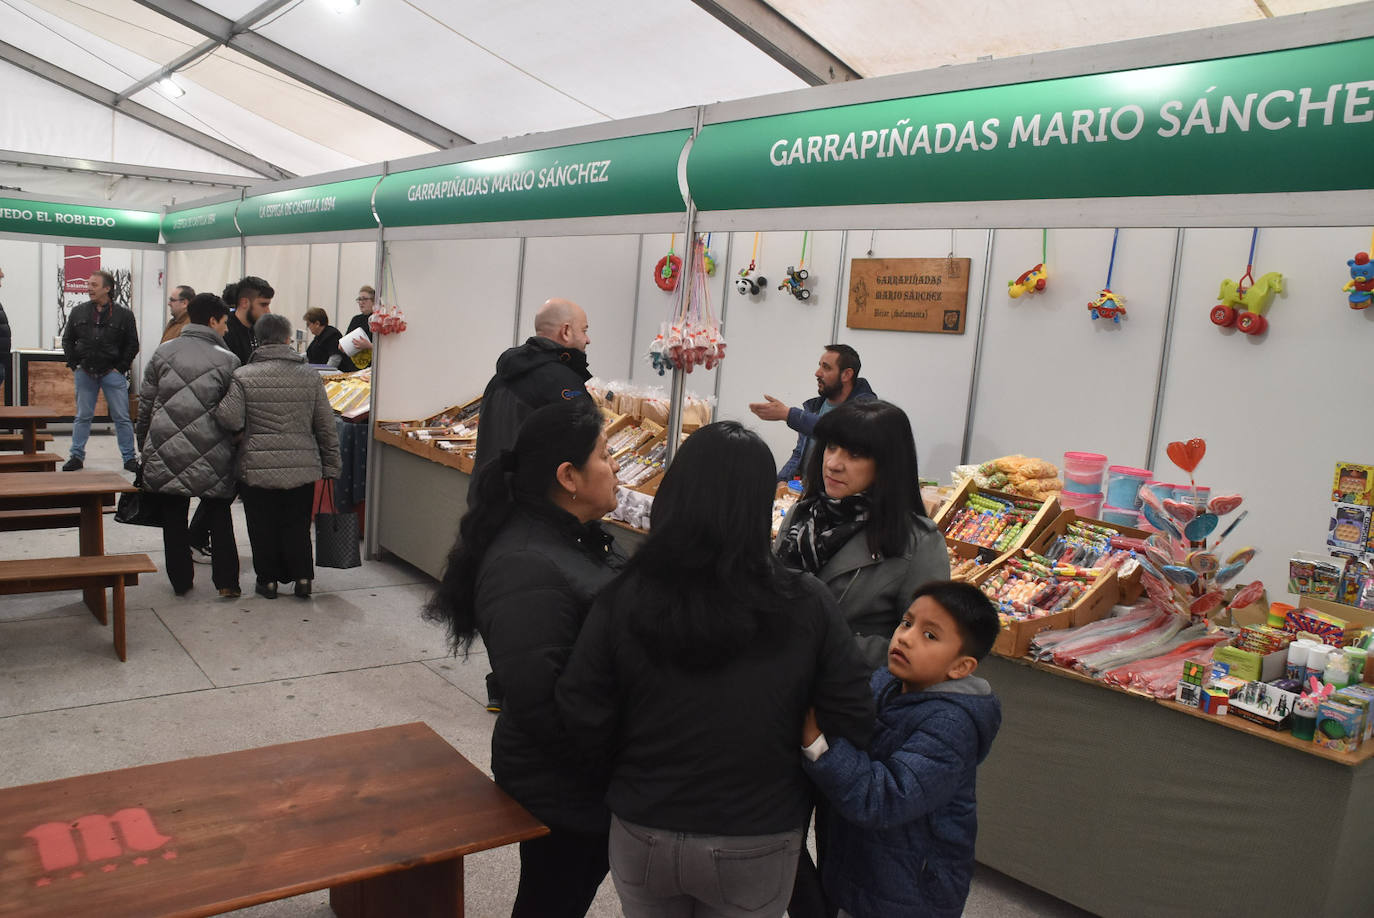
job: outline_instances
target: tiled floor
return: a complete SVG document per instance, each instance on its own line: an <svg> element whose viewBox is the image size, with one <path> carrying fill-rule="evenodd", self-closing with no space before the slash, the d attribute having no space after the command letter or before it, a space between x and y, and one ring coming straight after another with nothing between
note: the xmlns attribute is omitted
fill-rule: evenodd
<svg viewBox="0 0 1374 918"><path fill-rule="evenodd" d="M253 595L248 543L240 505L234 507L246 594L237 601L220 600L209 583L209 567L197 566L197 587L185 598L175 598L164 574L147 575L128 593L128 663L116 660L109 630L96 624L74 592L0 598L0 786L7 787L116 768L423 720L481 769L489 771L492 716L484 710L486 662L479 644L466 662L448 657L440 629L421 620L418 610L433 581L405 563L377 561L349 571L318 570L314 598L304 602L286 594L272 602ZM1087 914L993 871L979 868L966 913L971 916L1083 915ZM467 914L480 917L508 915L519 870L515 851L507 848L467 858ZM0 559L60 556L76 553L75 529L0 534ZM156 530L124 526L105 516L106 550L147 552L161 568L161 536ZM316 893L242 911L252 916L329 916L325 893ZM97 427L88 445L87 468L117 470L120 464L113 435ZM622 914L608 879L589 914L614 917ZM60 427L51 449L64 455L69 441Z"/></svg>

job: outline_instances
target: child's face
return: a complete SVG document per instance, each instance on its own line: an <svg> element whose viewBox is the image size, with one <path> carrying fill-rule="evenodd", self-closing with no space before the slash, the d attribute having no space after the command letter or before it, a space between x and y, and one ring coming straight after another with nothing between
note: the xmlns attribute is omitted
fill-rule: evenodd
<svg viewBox="0 0 1374 918"><path fill-rule="evenodd" d="M920 691L944 681L962 678L972 673L977 665L977 659L962 652L963 639L953 617L930 596L922 596L913 603L897 626L889 645L888 668L903 683L903 692Z"/></svg>

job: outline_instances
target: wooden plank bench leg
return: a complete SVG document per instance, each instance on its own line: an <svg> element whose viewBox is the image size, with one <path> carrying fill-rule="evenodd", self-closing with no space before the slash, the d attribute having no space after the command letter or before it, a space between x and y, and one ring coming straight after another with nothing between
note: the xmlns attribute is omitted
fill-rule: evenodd
<svg viewBox="0 0 1374 918"><path fill-rule="evenodd" d="M113 600L113 634L114 646L118 657L122 662L127 661L126 645L125 592L125 579L122 575L116 578L112 588Z"/></svg>
<svg viewBox="0 0 1374 918"><path fill-rule="evenodd" d="M102 509L98 498L93 500L86 500L81 507L81 519L79 531L80 554L84 556L104 554ZM104 587L84 587L83 594L86 605L101 625L108 624Z"/></svg>
<svg viewBox="0 0 1374 918"><path fill-rule="evenodd" d="M463 858L457 857L449 860L416 867L330 888L330 906L339 918L393 918L400 915L409 918L462 918L464 911Z"/></svg>

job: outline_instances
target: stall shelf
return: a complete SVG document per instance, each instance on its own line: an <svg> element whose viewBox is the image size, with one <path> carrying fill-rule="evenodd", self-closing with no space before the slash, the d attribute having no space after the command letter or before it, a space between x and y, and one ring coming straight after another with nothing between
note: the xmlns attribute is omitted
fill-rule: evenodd
<svg viewBox="0 0 1374 918"><path fill-rule="evenodd" d="M978 774L978 861L1090 911L1105 915L1193 915L1205 910L1262 918L1297 914L1339 916L1368 914L1374 890L1366 859L1374 844L1374 744L1348 754L1330 752L1228 717L1212 718L1030 661L988 657L980 667L1004 706L1002 728Z"/></svg>

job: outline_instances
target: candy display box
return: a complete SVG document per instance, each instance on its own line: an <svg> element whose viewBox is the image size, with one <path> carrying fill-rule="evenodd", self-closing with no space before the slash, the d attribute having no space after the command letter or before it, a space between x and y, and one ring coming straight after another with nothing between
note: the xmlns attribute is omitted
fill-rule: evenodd
<svg viewBox="0 0 1374 918"><path fill-rule="evenodd" d="M1114 530L1126 537L1143 540L1150 534L1143 530L1081 516L1072 510L1065 510L1052 520L1027 546L1029 550L1043 556L1054 541L1067 532L1070 525L1078 521ZM1136 566L1134 570L1124 577L1118 574L1119 603L1132 604L1138 600L1142 592L1140 567Z"/></svg>
<svg viewBox="0 0 1374 918"><path fill-rule="evenodd" d="M1041 501L995 490L978 487L971 478L963 482L948 501L943 504L933 519L940 532L945 535L947 544L957 552L964 550L959 547L964 545L973 552L960 557L982 556L985 561L997 563L1012 555L1025 545L1058 515L1058 503L1056 497ZM993 499L1037 506L1031 518L1008 544L1002 547L986 546L952 537L948 534L961 509L965 508L973 495L984 495Z"/></svg>
<svg viewBox="0 0 1374 918"><path fill-rule="evenodd" d="M374 439L440 464L472 474L476 440L476 427L480 412L481 395L464 403L452 406L422 419L407 421L374 421ZM471 429L470 433L456 434L452 431L456 425Z"/></svg>
<svg viewBox="0 0 1374 918"><path fill-rule="evenodd" d="M1026 656L1035 635L1046 630L1059 630L1081 626L1104 618L1119 599L1116 571L1108 571L1094 582L1091 588L1073 605L1063 610L1038 618L1008 622L1003 626L993 647L993 652L1010 657ZM984 582L1000 565L989 566L988 573L979 578Z"/></svg>

